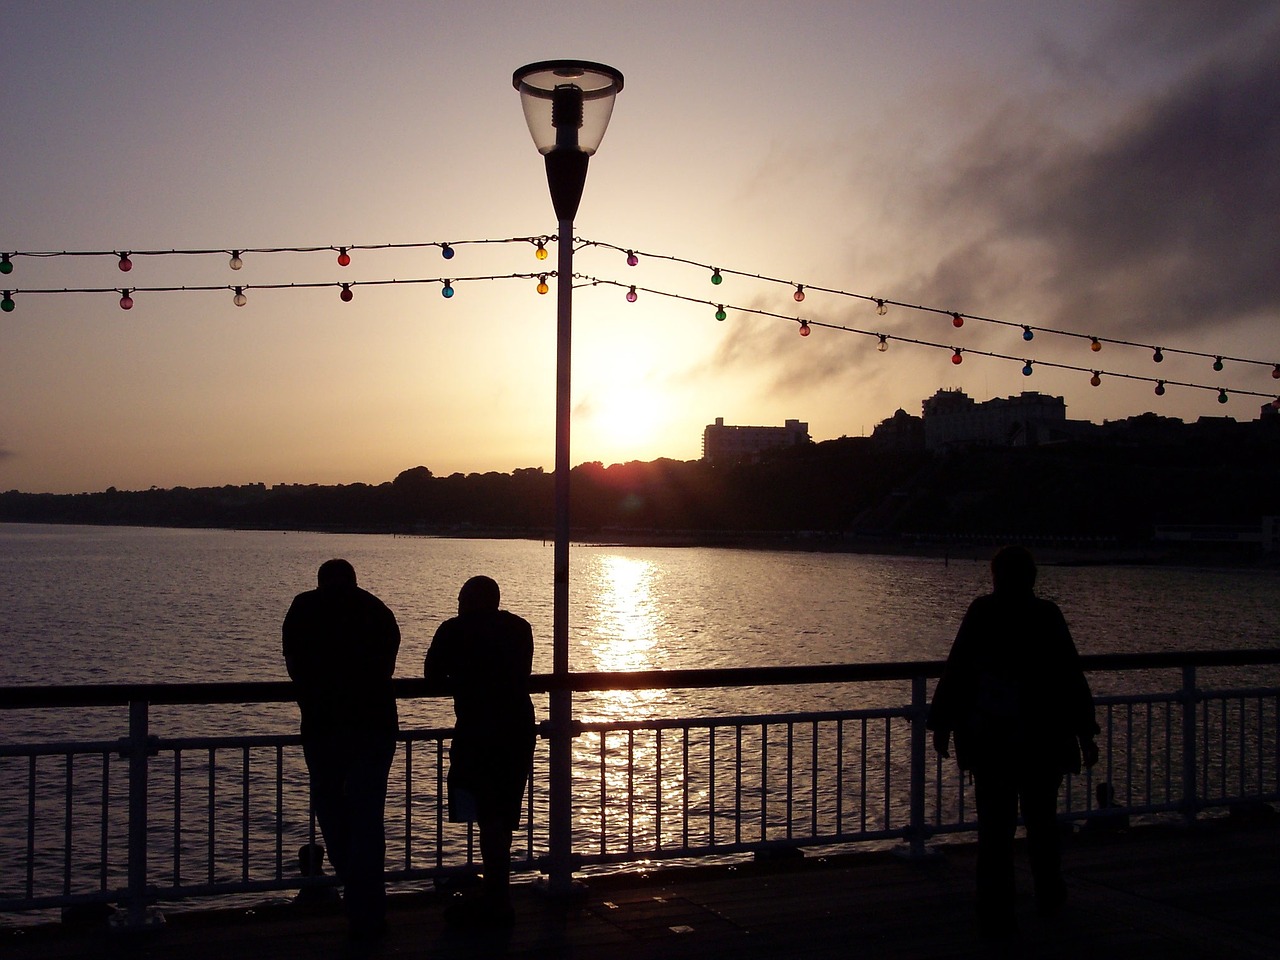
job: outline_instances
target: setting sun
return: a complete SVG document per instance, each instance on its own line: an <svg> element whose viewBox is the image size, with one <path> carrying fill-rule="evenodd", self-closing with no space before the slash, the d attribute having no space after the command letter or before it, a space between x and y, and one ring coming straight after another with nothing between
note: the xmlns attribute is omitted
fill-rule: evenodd
<svg viewBox="0 0 1280 960"><path fill-rule="evenodd" d="M580 402L575 412L575 445L585 453L596 452L598 456L589 458L615 462L647 458L648 452L668 445L661 442L668 411L667 401L658 390L635 384L616 384L597 391Z"/></svg>

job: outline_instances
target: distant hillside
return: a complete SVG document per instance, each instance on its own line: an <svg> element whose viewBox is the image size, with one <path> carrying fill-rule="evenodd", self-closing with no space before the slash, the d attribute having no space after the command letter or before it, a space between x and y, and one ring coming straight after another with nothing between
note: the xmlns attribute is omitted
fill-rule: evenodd
<svg viewBox="0 0 1280 960"><path fill-rule="evenodd" d="M1127 543L1148 543L1157 524L1259 524L1263 516L1280 514L1280 441L1264 436L1247 441L1214 439L1174 444L1129 445L1077 443L1025 448L978 448L938 457L921 452L885 452L865 438L845 438L781 450L757 464L722 467L664 459L615 465L583 464L571 471L573 535L599 539L631 532L694 542L800 532L837 545L846 538L898 539L1015 536L1026 538L1107 538ZM331 530L489 536L549 536L553 525L553 476L541 469L436 477L425 467L415 467L380 485L293 485L158 489L65 495L0 493L0 521Z"/></svg>

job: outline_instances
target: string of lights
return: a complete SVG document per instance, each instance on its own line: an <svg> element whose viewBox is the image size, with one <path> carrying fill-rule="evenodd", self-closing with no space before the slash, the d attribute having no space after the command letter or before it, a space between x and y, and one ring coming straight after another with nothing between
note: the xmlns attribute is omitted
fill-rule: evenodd
<svg viewBox="0 0 1280 960"><path fill-rule="evenodd" d="M1226 361L1272 367L1272 376L1280 380L1280 362L1212 353L1175 347L1169 347L1087 334L937 307L847 291L815 284L806 284L761 274L720 267L681 257L626 248L610 243L577 238L581 247L594 246L625 254L627 266L638 266L641 257L686 265L710 272L711 283L719 287L725 276L736 276L791 287L796 302L803 302L807 291L815 291L873 303L879 316L884 316L891 306L949 317L956 328L962 327L966 320L1021 329L1023 341L1032 341L1036 333L1087 340L1091 351L1098 352L1107 344L1151 350L1153 362L1161 363L1167 353L1211 359L1214 372L1221 372Z"/></svg>
<svg viewBox="0 0 1280 960"><path fill-rule="evenodd" d="M131 271L135 257L155 257L224 255L229 257L228 266L233 270L242 269L244 255L295 253L335 252L339 266L350 266L352 251L416 249L438 247L444 260L453 259L458 248L469 245L526 243L534 245L539 259L546 259L546 244L556 239L553 234L515 238L364 244L258 247L187 249L49 251L20 251L0 252L0 274L9 275L14 271L14 259L22 257L37 259L60 258L91 258L116 257L118 268L123 272Z"/></svg>
<svg viewBox="0 0 1280 960"><path fill-rule="evenodd" d="M484 281L516 279L538 279L537 292L544 295L550 290L546 279L555 275L554 271L547 273L517 273L501 275L367 280L347 282L322 281L317 282L267 283L236 285L143 286L119 288L101 287L62 288L32 288L3 292L0 308L4 312L13 312L16 308L15 295L65 294L120 294L119 306L127 311L135 305L133 293L202 292L219 291L232 292L234 306L246 306L247 292L258 290L280 290L330 288L340 288L340 299L347 303L354 298L353 288L361 286L440 284L442 296L449 300L455 293L454 284Z"/></svg>
<svg viewBox="0 0 1280 960"><path fill-rule="evenodd" d="M1163 396L1167 387L1181 387L1217 392L1218 403L1227 403L1231 394L1271 399L1273 406L1280 407L1280 397L1248 389L1232 388L1104 370L1052 361L1025 358L997 352L964 347L916 338L874 331L813 319L798 318L758 308L738 306L582 274L575 274L573 279L582 281L583 286L610 286L625 289L627 302L637 302L640 292L714 308L716 321L726 321L729 310L798 324L798 333L807 338L814 327L876 338L878 352L886 352L891 341L950 351L952 364L961 364L966 354L1021 363L1023 376L1031 376L1036 366L1090 374L1091 386L1100 386L1103 376L1155 384L1155 394Z"/></svg>
<svg viewBox="0 0 1280 960"><path fill-rule="evenodd" d="M951 317L953 327L961 328L966 320L1022 329L1022 340L1030 343L1037 333L1088 340L1091 352L1100 352L1104 343L1152 350L1154 362L1163 362L1165 353L1213 359L1213 371L1222 371L1226 362L1272 367L1271 376L1280 380L1280 363L1091 335L854 292L816 284L806 284L758 273L715 266L679 256L637 250L602 241L574 237L575 249L593 247L625 253L628 266L638 266L641 257L684 265L710 272L711 284L719 286L728 275L792 287L795 302L804 302L808 290L873 303L879 316L885 316L890 306ZM227 255L230 269L242 269L244 255L291 253L336 252L339 267L350 266L352 251L369 251L438 248L445 260L453 259L459 246L495 244L531 244L539 262L548 258L547 244L559 238L547 234L498 239L262 247L146 250L13 251L0 253L0 275L12 274L15 258L114 257L121 272L132 271L134 257ZM440 284L442 297L453 298L456 283L512 279L538 279L537 293L546 294L552 271L452 278L442 277L408 279L170 286L29 288L4 290L0 308L4 313L16 310L16 296L47 294L118 294L121 309L132 309L136 293L230 291L235 306L245 306L248 291L336 287L343 302L353 300L355 287L397 284ZM1030 376L1036 366L1088 372L1095 387L1105 376L1155 383L1155 392L1162 395L1167 385L1217 391L1219 402L1228 402L1228 388L1042 360L1023 359L1010 355L773 313L759 309L734 306L733 310L797 322L801 336L808 336L813 326L876 337L878 349L884 351L890 340L952 351L952 363L961 363L965 353L1022 362L1024 375ZM640 290L656 295L715 307L718 321L726 318L726 306L715 301L576 274L575 278L591 285L605 284L627 288L627 300L634 302ZM1229 393L1270 397L1257 391L1231 388Z"/></svg>

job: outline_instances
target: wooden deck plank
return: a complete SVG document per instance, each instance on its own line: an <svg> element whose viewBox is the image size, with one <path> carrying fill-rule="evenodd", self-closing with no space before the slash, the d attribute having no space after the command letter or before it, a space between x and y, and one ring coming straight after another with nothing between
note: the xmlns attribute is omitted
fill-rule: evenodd
<svg viewBox="0 0 1280 960"><path fill-rule="evenodd" d="M517 885L517 924L507 933L451 930L443 921L444 894L393 896L388 938L369 954L410 960L459 960L472 957L589 960L775 960L826 960L856 956L901 960L953 960L1006 955L1037 958L1123 956L1127 960L1186 960L1280 956L1280 923L1273 905L1280 900L1280 825L1215 823L1189 830L1144 828L1103 842L1072 842L1065 858L1071 899L1061 916L1041 919L1033 910L1024 856L1019 853L1019 938L1007 952L976 938L972 908L974 849L967 844L948 844L941 856L918 862L874 852L739 867L702 867L591 878L584 900L567 904L548 901L526 884ZM174 913L162 929L138 935L48 926L20 932L0 929L0 955L13 960L246 960L261 956L327 959L354 956L342 918L334 909L283 905L250 910Z"/></svg>

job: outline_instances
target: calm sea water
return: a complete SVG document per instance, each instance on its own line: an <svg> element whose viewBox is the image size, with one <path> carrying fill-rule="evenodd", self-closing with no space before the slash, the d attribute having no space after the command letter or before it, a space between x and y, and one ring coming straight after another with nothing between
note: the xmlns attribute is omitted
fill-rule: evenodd
<svg viewBox="0 0 1280 960"><path fill-rule="evenodd" d="M549 543L306 533L0 524L0 685L287 679L280 653L280 622L295 592L311 588L319 562L337 555L353 561L362 585L381 596L396 613L404 633L396 675L416 677L436 625L455 612L457 588L467 577L483 573L495 578L503 588L503 605L531 620L537 642L535 672L551 671L552 551ZM579 670L623 670L894 661L943 658L970 598L988 589L988 567L982 561L705 548L652 548L575 545L571 552L570 625L571 664ZM1063 607L1082 653L1271 647L1280 643L1280 574L1273 570L1043 566L1038 587ZM757 693L680 691L581 699L585 719L763 707ZM409 706L409 721L447 722L449 714L436 702ZM842 696L839 691L809 692L819 701ZM257 721L276 727L269 710Z"/></svg>
<svg viewBox="0 0 1280 960"><path fill-rule="evenodd" d="M434 629L455 611L457 589L466 578L483 572L500 582L506 606L531 620L537 644L535 671L551 671L552 548L541 542L134 528L0 525L0 685L284 680L279 626L294 594L313 586L317 565L334 555L351 559L364 586L383 597L396 613L404 634L396 674L417 677ZM989 589L986 562L702 548L641 548L577 545L571 550L570 641L574 669L611 671L942 659L971 597ZM1061 604L1083 653L1274 647L1280 640L1280 575L1276 571L1043 566L1040 591ZM899 705L910 699L904 683L765 689L638 691L574 697L576 716L594 721ZM110 868L97 860L100 797L107 788L90 763L77 765L75 843L64 844L63 786L71 772L54 758L40 768L34 869L42 888L57 893L64 861L73 846L78 890L106 872L110 889L123 885L124 856L112 853ZM187 880L214 869L227 877L239 876L239 774L234 762L219 768L219 854L203 861L206 824L200 756L194 756L183 803L188 815L180 857ZM297 732L297 707L286 704L151 708L152 732L169 737ZM117 738L127 733L127 710L9 711L0 721L0 743ZM26 863L27 822L27 760L10 758L0 775L0 863ZM654 761L662 741L641 738L635 750L641 830L678 830L657 824L652 796L679 810L683 781ZM587 797L575 811L576 842L591 847L605 831L614 850L628 842L630 773L612 766L609 826ZM275 840L273 767L257 764L248 782L268 800L253 818L253 870L270 877ZM154 859L161 876L175 857L171 843L177 795L162 764L153 773ZM306 774L297 751L290 751L284 774L284 836L289 850L307 836ZM439 698L401 703L402 727L450 726L450 704ZM588 788L599 777L599 739L575 740L575 764ZM430 770L419 770L415 802L427 824L433 799ZM1223 672L1212 682L1226 687L1264 682L1257 674ZM441 844L448 857L459 857L467 837L449 827ZM0 873L0 895L20 896L21 875ZM109 807L113 833L123 837L124 798ZM1094 675L1094 692L1134 680ZM403 767L394 768L392 796L406 795ZM1176 690L1176 676L1154 682Z"/></svg>

